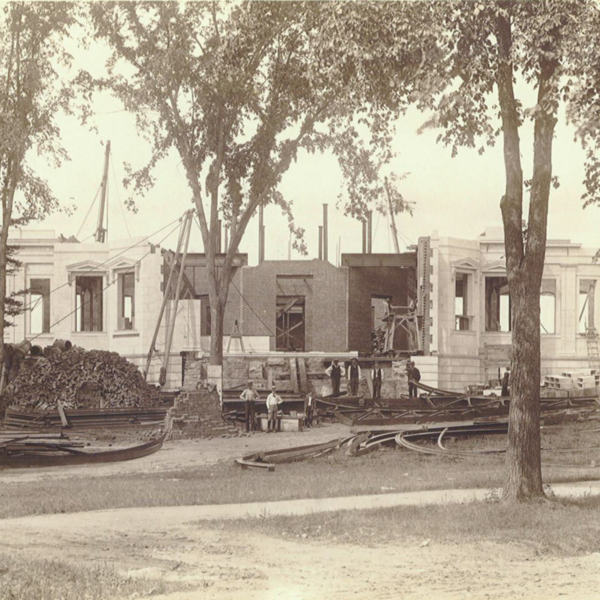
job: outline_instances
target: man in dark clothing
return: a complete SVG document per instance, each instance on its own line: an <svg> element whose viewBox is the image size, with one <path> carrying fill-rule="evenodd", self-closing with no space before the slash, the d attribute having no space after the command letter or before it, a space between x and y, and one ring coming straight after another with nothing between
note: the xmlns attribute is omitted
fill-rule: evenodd
<svg viewBox="0 0 600 600"><path fill-rule="evenodd" d="M361 376L361 370L358 362L356 358L353 358L347 370L347 378L349 387L349 391L350 395L354 396L358 396L359 384Z"/></svg>
<svg viewBox="0 0 600 600"><path fill-rule="evenodd" d="M509 385L510 373L510 369L506 369L503 376L502 381L502 385L501 396L510 396Z"/></svg>
<svg viewBox="0 0 600 600"><path fill-rule="evenodd" d="M240 399L244 400L245 410L245 424L246 432L255 431L255 402L260 399L259 395L253 388L253 382L248 382L247 388L243 390L240 396Z"/></svg>
<svg viewBox="0 0 600 600"><path fill-rule="evenodd" d="M420 370L416 368L415 363L411 361L408 363L407 370L408 379L409 397L412 398L417 398L418 393L416 384L420 381L421 377Z"/></svg>
<svg viewBox="0 0 600 600"><path fill-rule="evenodd" d="M371 375L373 387L373 397L372 395L373 402L378 402L381 398L381 389L383 377L383 371L379 365L375 364L372 370Z"/></svg>
<svg viewBox="0 0 600 600"><path fill-rule="evenodd" d="M311 427L313 422L314 406L314 399L312 393L308 392L305 398L304 406L305 418L305 423L307 427Z"/></svg>
<svg viewBox="0 0 600 600"><path fill-rule="evenodd" d="M331 380L332 390L332 396L338 396L340 392L340 383L342 370L337 360L333 360L330 366L326 369L325 373L329 376Z"/></svg>

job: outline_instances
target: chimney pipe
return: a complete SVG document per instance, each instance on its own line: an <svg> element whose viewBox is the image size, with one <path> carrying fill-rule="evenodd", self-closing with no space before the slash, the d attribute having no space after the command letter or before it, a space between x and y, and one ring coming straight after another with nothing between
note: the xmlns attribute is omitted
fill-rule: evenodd
<svg viewBox="0 0 600 600"><path fill-rule="evenodd" d="M262 204L259 208L259 253L258 260L259 264L263 262L265 253L264 236L263 212L263 208Z"/></svg>
<svg viewBox="0 0 600 600"><path fill-rule="evenodd" d="M218 254L222 253L222 221L218 219L217 226L217 233L216 246L216 250Z"/></svg>
<svg viewBox="0 0 600 600"><path fill-rule="evenodd" d="M328 261L328 233L327 206L326 202L323 206L323 225L322 244L322 248L323 260Z"/></svg>
<svg viewBox="0 0 600 600"><path fill-rule="evenodd" d="M367 253L371 254L372 252L372 211L370 210L368 211L367 230Z"/></svg>
<svg viewBox="0 0 600 600"><path fill-rule="evenodd" d="M367 223L366 219L361 220L362 226L362 253L365 254L367 253Z"/></svg>
<svg viewBox="0 0 600 600"><path fill-rule="evenodd" d="M321 226L318 226L318 256L319 260L323 260L323 226L319 225Z"/></svg>
<svg viewBox="0 0 600 600"><path fill-rule="evenodd" d="M224 250L225 254L228 250L229 242L229 227L226 225L224 228Z"/></svg>

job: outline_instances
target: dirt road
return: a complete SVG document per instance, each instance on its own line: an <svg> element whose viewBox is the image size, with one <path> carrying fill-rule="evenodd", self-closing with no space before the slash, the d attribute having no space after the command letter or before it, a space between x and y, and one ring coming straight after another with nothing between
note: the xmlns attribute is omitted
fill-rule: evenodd
<svg viewBox="0 0 600 600"><path fill-rule="evenodd" d="M159 509L144 509L145 521L127 519L127 511L104 511L119 527L105 527L102 521L75 515L43 516L0 521L0 532L5 550L29 557L57 556L62 560L92 565L102 561L114 566L124 575L184 583L190 587L187 591L152 597L153 600L194 600L206 598L221 600L324 600L421 598L434 599L529 599L568 598L580 600L597 598L600 587L600 553L563 559L539 554L535 544L504 545L492 543L444 544L411 539L368 547L345 544L336 544L305 538L268 537L262 534L242 536L225 523L212 527L184 516L178 521L171 513Z"/></svg>
<svg viewBox="0 0 600 600"><path fill-rule="evenodd" d="M124 575L160 581L174 581L185 584L189 589L163 596L151 595L152 600L297 600L398 599L455 600L520 598L530 600L557 598L584 600L597 598L600 587L600 553L571 557L555 557L542 554L535 543L503 544L488 542L452 544L416 539L400 539L393 543L360 546L292 536L288 531L272 538L261 533L247 535L225 522L215 525L200 521L196 513L178 507L114 510L66 515L50 515L0 520L0 538L5 552L21 554L25 559L54 557L78 565L97 565L99 561L114 567ZM246 437L168 443L160 453L138 460L115 464L8 471L0 472L0 482L75 477L87 477L189 468L231 459L254 450L307 444L345 436L349 428L336 426L318 428L301 434L257 435Z"/></svg>

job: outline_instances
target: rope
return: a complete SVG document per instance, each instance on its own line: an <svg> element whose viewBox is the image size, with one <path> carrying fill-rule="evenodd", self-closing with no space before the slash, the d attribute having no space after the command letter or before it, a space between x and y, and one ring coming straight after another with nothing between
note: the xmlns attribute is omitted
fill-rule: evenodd
<svg viewBox="0 0 600 600"><path fill-rule="evenodd" d="M91 204L90 205L78 230L75 237L78 238L81 231L86 222L89 215L92 209L96 202L100 190L100 186L99 186L93 199Z"/></svg>
<svg viewBox="0 0 600 600"><path fill-rule="evenodd" d="M100 270L100 268L104 266L109 262L120 256L126 252L140 245L147 240L177 222L180 222L182 217L179 217L152 233L107 259L98 265L89 270L93 271ZM48 294L48 298L55 292L70 284L67 281L50 290ZM24 307L23 311L31 310L35 305L32 307L30 302L29 306ZM176 229L174 227L173 230L168 233L166 237L159 241L158 245Z"/></svg>
<svg viewBox="0 0 600 600"><path fill-rule="evenodd" d="M241 298L251 311L266 329L272 336L277 336L271 329L261 318L256 312L235 284L232 278L231 284L237 292Z"/></svg>
<svg viewBox="0 0 600 600"><path fill-rule="evenodd" d="M55 326L71 316L78 310L78 307L75 308L56 321L49 326L49 331ZM159 245L175 231L176 227L174 227L155 245ZM136 262L141 263L143 259L153 252L151 248L150 250L140 257ZM41 332L28 339L32 341L48 333L48 332ZM107 284L101 291L103 292L116 282L112 281ZM163 227L156 232L147 237L154 235L169 225L173 225L173 221L166 226ZM67 282L54 289L51 293L68 284ZM138 243L128 248L129 249L135 247ZM180 218L175 221L179 222Z"/></svg>
<svg viewBox="0 0 600 600"><path fill-rule="evenodd" d="M253 308L251 304L249 303L236 285L232 278L230 283L237 292L243 302L247 305L250 310L256 317L259 321L272 336L276 337L276 335L268 325L267 325ZM195 221L200 229L200 225L198 217L196 213L194 213Z"/></svg>

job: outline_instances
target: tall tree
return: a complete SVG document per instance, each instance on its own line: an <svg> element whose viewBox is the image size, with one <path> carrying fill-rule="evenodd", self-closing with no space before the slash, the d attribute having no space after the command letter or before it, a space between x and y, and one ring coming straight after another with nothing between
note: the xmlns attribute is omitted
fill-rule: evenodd
<svg viewBox="0 0 600 600"><path fill-rule="evenodd" d="M511 393L505 498L520 500L543 496L540 444L540 313L539 298L545 255L549 195L554 180L552 169L552 145L561 102L565 104L567 117L577 126L576 135L588 146L584 200L597 203L600 193L600 164L597 157L600 107L600 78L598 54L600 31L597 4L589 0L543 0L521 2L501 1L491 2L455 1L398 2L366 5L371 13L379 13L376 26L377 36L364 34L365 22L342 15L339 30L359 43L345 48L344 58L367 83L373 98L392 106L398 106L394 91L399 85L390 69L398 69L399 78L403 80L405 66L419 62L410 96L416 107L434 112L427 125L443 129L437 139L450 147L454 156L460 147L478 147L482 153L500 137L503 145L506 186L500 204L504 230L506 268L512 308L512 344ZM533 123L531 177L524 179L521 154L524 126ZM534 91L535 105L525 108L518 96L526 89Z"/></svg>
<svg viewBox="0 0 600 600"><path fill-rule="evenodd" d="M114 53L109 62L109 76L99 85L111 89L136 116L139 128L145 133L152 148L151 161L141 169L131 170L127 181L139 193L153 185L153 168L173 147L181 159L198 217L207 262L211 321L211 363L221 365L223 352L223 315L234 270L234 259L248 224L258 207L274 202L287 214L298 245L302 245L301 232L294 228L290 204L278 190L279 182L301 149L316 151L332 145L334 139L340 149L355 145L355 126L338 119L353 112L342 78L324 62L312 61L314 44L319 41L320 3L268 2L225 3L221 2L123 2L91 6L97 34L108 42ZM349 185L362 186L364 194L375 193L374 163L364 159L364 149L340 154L342 164L352 160L363 174ZM230 239L223 261L217 261L220 219L229 227Z"/></svg>
<svg viewBox="0 0 600 600"><path fill-rule="evenodd" d="M75 7L68 3L55 3L11 2L4 5L0 17L0 194L2 205L2 222L0 232L0 340L4 340L5 314L15 308L13 302L6 300L7 288L6 281L7 269L10 264L8 241L10 226L17 224L22 225L34 219L40 219L58 207L58 202L45 181L36 174L31 162L32 153L44 155L58 165L67 156L60 143L56 118L61 112L68 111L74 99L74 90L58 71L70 65L70 57L63 47L64 39L74 22ZM0 364L3 364L4 350L0 343Z"/></svg>

